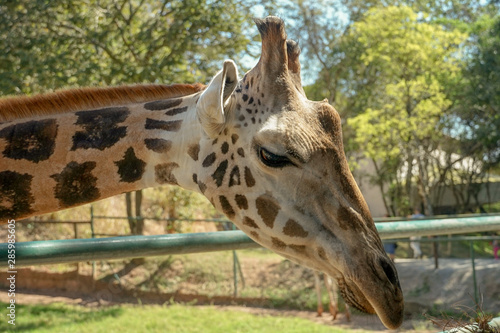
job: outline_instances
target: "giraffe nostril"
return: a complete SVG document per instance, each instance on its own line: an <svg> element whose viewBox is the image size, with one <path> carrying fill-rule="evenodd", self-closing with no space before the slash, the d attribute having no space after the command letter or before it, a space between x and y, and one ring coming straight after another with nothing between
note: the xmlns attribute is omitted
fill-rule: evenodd
<svg viewBox="0 0 500 333"><path fill-rule="evenodd" d="M392 284L396 286L399 286L399 281L396 270L393 263L388 260L390 259L382 258L379 261L382 268L386 276L391 283Z"/></svg>

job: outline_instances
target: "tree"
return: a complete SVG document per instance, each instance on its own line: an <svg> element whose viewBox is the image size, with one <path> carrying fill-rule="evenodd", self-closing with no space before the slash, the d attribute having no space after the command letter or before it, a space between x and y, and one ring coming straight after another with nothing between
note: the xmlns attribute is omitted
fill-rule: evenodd
<svg viewBox="0 0 500 333"><path fill-rule="evenodd" d="M500 108L500 55L498 51L500 47L500 16L485 15L469 25L470 37L467 44L468 49L465 66L463 67L461 79L453 84L452 97L454 103L448 120L449 124L448 136L454 137L454 143L450 150L454 153L463 156L466 161L461 169L452 169L449 184L453 191L457 202L464 210L468 210L477 205L474 201L482 187L486 186L491 174L498 174L500 163Z"/></svg>
<svg viewBox="0 0 500 333"><path fill-rule="evenodd" d="M457 57L458 47L464 40L465 36L457 31L447 31L440 26L417 19L418 15L410 8L405 6L397 7L391 6L384 8L373 8L366 13L362 21L354 23L348 39L354 40L362 50L359 67L352 69L352 74L357 76L357 86L349 98L356 99L357 105L366 107L357 115L347 121L354 134L354 141L358 147L362 147L362 154L374 161L377 173L376 183L381 184L387 180L387 173L398 176L393 185L398 195L403 194L410 199L409 206L415 205L411 198L413 180L418 179L417 183L428 214L432 214L432 205L430 201L430 191L434 181L429 172L431 153L437 148L442 137L442 117L453 103L447 98L442 79L460 75L459 61ZM369 88L369 93L364 92L363 88Z"/></svg>
<svg viewBox="0 0 500 333"><path fill-rule="evenodd" d="M483 17L472 26L473 42L470 61L464 71L465 79L461 87L462 94L459 99L461 103L456 107L456 114L459 118L462 126L467 129L461 132L461 139L468 142L473 141L481 143L482 153L486 155L485 163L490 167L497 166L500 162L500 122L500 14L495 17L488 16Z"/></svg>
<svg viewBox="0 0 500 333"><path fill-rule="evenodd" d="M204 81L220 67L221 61L227 57L237 57L249 42L243 31L249 14L247 8L237 1L226 0L217 2L197 0L180 1L126 0L78 0L68 1L23 0L14 2L4 2L0 7L0 46L3 51L0 57L0 94L32 93L69 86L110 85L126 83L159 82L164 83Z"/></svg>

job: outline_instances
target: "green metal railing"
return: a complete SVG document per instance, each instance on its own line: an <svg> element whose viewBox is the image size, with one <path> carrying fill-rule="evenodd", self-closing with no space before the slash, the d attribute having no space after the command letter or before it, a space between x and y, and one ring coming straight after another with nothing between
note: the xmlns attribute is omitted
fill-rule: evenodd
<svg viewBox="0 0 500 333"><path fill-rule="evenodd" d="M405 238L413 236L432 236L458 234L462 234L479 232L496 231L500 230L500 215L492 215L490 216L481 216L440 219L421 219L381 223L375 223L381 238L386 239Z"/></svg>
<svg viewBox="0 0 500 333"><path fill-rule="evenodd" d="M100 238L58 240L46 241L37 241L16 243L16 266L68 263L83 261L93 261L117 259L146 257L164 255L220 251L261 247L240 231L222 231L220 232L158 235L150 236L135 236ZM7 244L3 242L0 246L0 262L7 263Z"/></svg>
<svg viewBox="0 0 500 333"><path fill-rule="evenodd" d="M207 252L253 248L260 247L241 231L221 231L221 232L140 236L115 237L94 239L80 239L26 242L16 243L16 266L67 263L82 261L89 261L145 257L163 255ZM447 235L500 230L500 216L487 216L483 217L457 218L436 220L426 219L397 222L375 223L382 239L390 239L416 236ZM7 243L1 243L0 248L0 261L7 263Z"/></svg>

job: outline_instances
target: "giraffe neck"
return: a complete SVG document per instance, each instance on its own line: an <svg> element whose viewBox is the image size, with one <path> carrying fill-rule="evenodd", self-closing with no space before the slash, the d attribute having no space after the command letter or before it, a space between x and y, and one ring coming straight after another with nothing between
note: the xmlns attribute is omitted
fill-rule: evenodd
<svg viewBox="0 0 500 333"><path fill-rule="evenodd" d="M183 172L183 170L195 170L202 130L195 113L198 94L146 103L74 112L21 120L0 124L0 149L4 158L0 166L0 218L28 217L79 205L127 192L164 184L174 184L192 190L200 190L192 176L197 172Z"/></svg>

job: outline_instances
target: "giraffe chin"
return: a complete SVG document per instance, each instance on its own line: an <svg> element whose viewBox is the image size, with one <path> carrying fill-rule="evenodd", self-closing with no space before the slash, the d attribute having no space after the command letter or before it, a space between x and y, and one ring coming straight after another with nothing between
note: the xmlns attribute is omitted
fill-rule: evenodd
<svg viewBox="0 0 500 333"><path fill-rule="evenodd" d="M360 288L355 282L346 280L342 278L336 280L337 281L341 294L345 301L351 306L363 312L370 314L376 314L387 329L396 329L401 326L403 319L403 300L395 300L395 302L388 301L383 304L379 301L375 301L375 294L381 291L377 288L372 286L371 289L369 286ZM394 307L389 305L394 303L399 306ZM361 282L360 284L364 286Z"/></svg>
<svg viewBox="0 0 500 333"><path fill-rule="evenodd" d="M343 279L338 279L337 282L342 296L345 301L350 305L360 311L365 313L374 314L376 313L374 309L369 302L364 296L364 295L359 289L355 284L349 284ZM363 295L361 298L360 295Z"/></svg>

